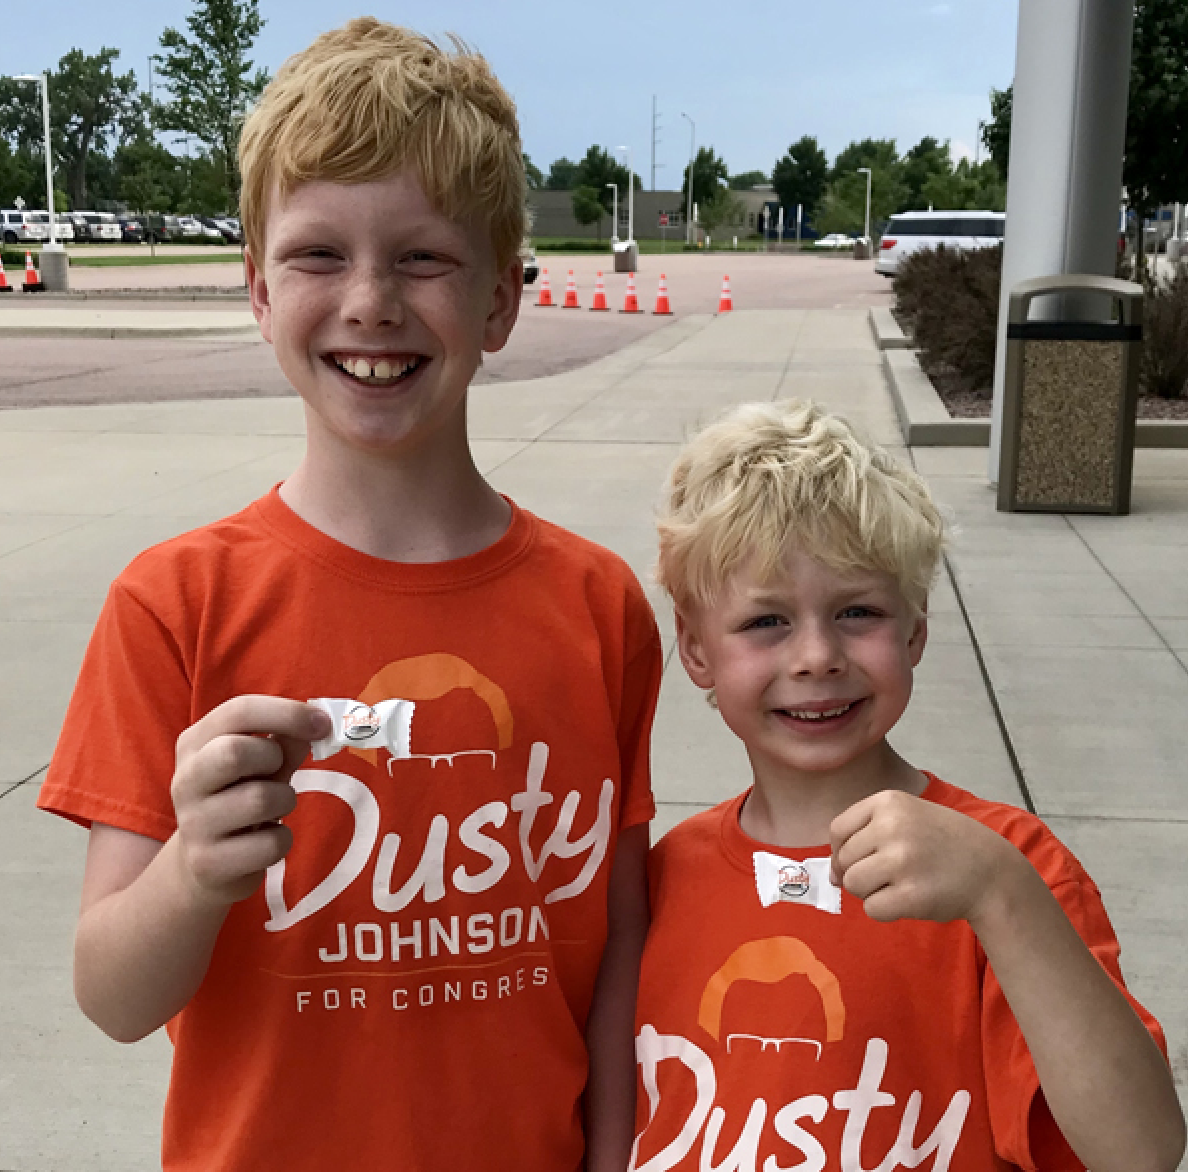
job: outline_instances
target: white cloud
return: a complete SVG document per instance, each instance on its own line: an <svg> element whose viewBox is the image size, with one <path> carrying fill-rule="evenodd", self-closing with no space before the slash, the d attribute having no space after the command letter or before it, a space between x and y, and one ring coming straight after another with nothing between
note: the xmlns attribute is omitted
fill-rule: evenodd
<svg viewBox="0 0 1188 1172"><path fill-rule="evenodd" d="M975 150L959 138L950 141L950 151L953 161L956 162L963 158L966 158L972 161L975 159Z"/></svg>
<svg viewBox="0 0 1188 1172"><path fill-rule="evenodd" d="M940 3L932 6L929 10L930 14L938 16L946 16L951 14L953 10L952 5L947 3Z"/></svg>

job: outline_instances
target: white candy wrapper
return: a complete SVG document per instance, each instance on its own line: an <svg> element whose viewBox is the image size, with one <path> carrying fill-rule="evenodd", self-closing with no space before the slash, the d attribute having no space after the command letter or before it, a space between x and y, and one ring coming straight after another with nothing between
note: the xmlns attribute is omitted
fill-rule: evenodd
<svg viewBox="0 0 1188 1172"><path fill-rule="evenodd" d="M802 904L833 914L841 914L841 890L830 881L830 857L808 859L801 861L788 859L763 851L753 853L753 864L758 895L762 905L768 907L779 902Z"/></svg>
<svg viewBox="0 0 1188 1172"><path fill-rule="evenodd" d="M411 758L411 728L415 702L403 699L393 699L380 702L373 706L358 700L335 698L312 698L308 702L326 712L332 720L332 733L311 745L313 760L324 760L348 748L371 749L386 749L396 759Z"/></svg>

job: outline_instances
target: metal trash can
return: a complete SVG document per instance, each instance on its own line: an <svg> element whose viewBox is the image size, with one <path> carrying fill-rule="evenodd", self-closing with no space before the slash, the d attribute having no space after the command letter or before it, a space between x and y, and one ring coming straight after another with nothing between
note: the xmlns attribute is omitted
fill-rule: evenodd
<svg viewBox="0 0 1188 1172"><path fill-rule="evenodd" d="M1009 298L1005 387L997 505L999 511L1123 514L1129 513L1140 363L1143 289L1138 284L1092 275L1063 275L1022 281ZM1063 293L1107 295L1119 305L1116 319L1099 321L1028 320L1030 302L1038 296Z"/></svg>
<svg viewBox="0 0 1188 1172"><path fill-rule="evenodd" d="M615 272L638 272L638 246L635 241L615 241L612 246Z"/></svg>

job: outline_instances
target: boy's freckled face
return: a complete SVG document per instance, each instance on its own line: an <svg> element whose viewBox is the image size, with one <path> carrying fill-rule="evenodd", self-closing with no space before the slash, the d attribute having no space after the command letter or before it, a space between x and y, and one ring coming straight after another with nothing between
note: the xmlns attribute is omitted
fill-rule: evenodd
<svg viewBox="0 0 1188 1172"><path fill-rule="evenodd" d="M498 271L493 245L484 223L451 221L433 209L414 174L404 169L383 180L351 185L322 181L302 183L282 201L275 193L268 206L263 264L248 266L253 308L287 378L307 404L311 437L320 429L352 447L374 451L409 450L446 427L464 428L465 395L484 352L503 347L518 314L522 276L518 261Z"/></svg>
<svg viewBox="0 0 1188 1172"><path fill-rule="evenodd" d="M729 728L745 743L756 769L818 773L844 768L879 748L905 709L911 693L913 668L919 663L926 637L926 621L915 617L892 577L871 571L844 576L801 552L792 552L777 577L766 582L745 568L734 575L716 603L680 620L680 651L689 675L700 687L715 689L718 707Z"/></svg>

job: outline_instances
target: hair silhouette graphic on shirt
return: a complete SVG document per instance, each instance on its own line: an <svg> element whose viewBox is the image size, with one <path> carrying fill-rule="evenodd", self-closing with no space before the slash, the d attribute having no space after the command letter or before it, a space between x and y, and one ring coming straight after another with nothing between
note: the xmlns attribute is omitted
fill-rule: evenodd
<svg viewBox="0 0 1188 1172"><path fill-rule="evenodd" d="M737 948L708 980L699 1004L698 1023L717 1043L721 1041L723 1011L729 990L738 982L776 984L793 975L804 975L820 998L826 1024L825 1042L840 1042L844 1036L846 1012L839 982L834 973L820 961L803 941L791 936L776 936L749 941ZM737 1038L758 1042L762 1051L771 1047L778 1051L783 1043L802 1043L815 1046L819 1058L822 1042L816 1038L782 1037L733 1033L726 1036L726 1049L729 1054L731 1041Z"/></svg>
<svg viewBox="0 0 1188 1172"><path fill-rule="evenodd" d="M412 731L407 759L429 759L435 767L439 760L452 762L455 757L470 755L489 755L494 766L497 751L507 749L512 744L514 725L512 713L504 690L460 657L445 653L432 653L391 662L376 673L357 697L361 702L373 706L383 701L399 699L413 706ZM421 754L412 751L415 746L415 704L440 699L456 689L468 690L484 702L490 713L496 730L496 749L468 747L445 753ZM379 749L352 748L348 750L373 765L378 765ZM400 758L393 756L387 761L390 774L394 762Z"/></svg>

